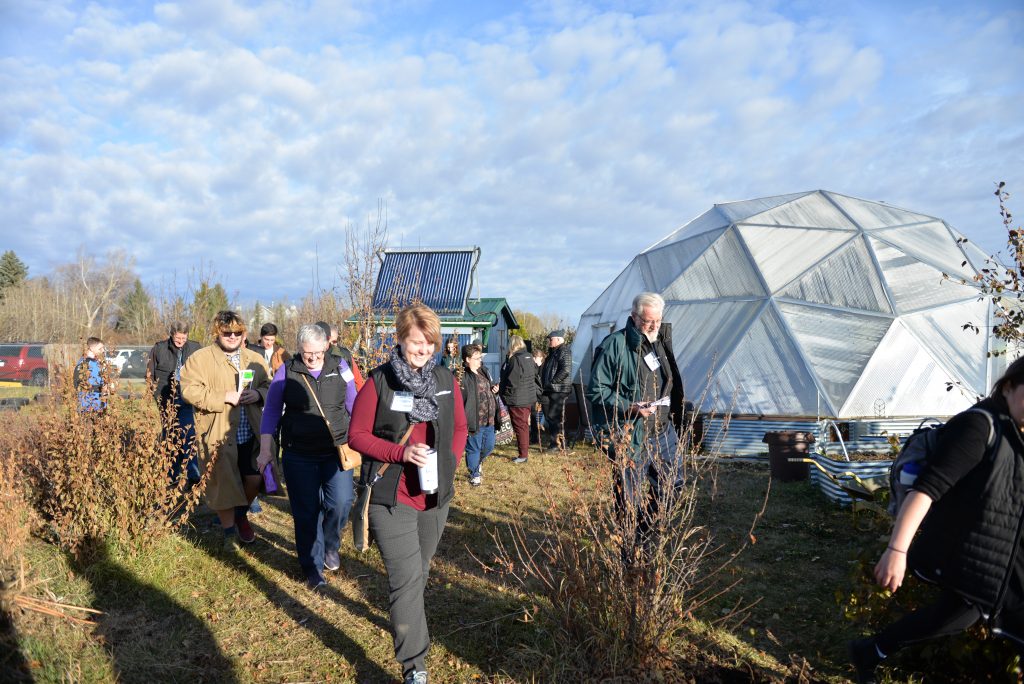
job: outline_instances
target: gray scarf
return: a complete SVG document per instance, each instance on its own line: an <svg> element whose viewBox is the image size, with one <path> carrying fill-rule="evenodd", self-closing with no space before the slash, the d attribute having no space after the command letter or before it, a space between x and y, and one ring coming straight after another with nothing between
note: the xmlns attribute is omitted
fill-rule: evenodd
<svg viewBox="0 0 1024 684"><path fill-rule="evenodd" d="M400 345L396 345L392 351L390 361L392 367L401 385L403 390L412 392L414 396L414 405L412 410L409 414L410 420L415 423L432 421L438 417L438 405L436 397L436 382L432 371L435 365L435 360L432 356L418 373L405 360L401 353Z"/></svg>

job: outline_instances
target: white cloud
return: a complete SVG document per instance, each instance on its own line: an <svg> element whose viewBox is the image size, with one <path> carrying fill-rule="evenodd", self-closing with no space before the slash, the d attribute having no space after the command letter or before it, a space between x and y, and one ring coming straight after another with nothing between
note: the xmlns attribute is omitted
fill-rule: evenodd
<svg viewBox="0 0 1024 684"><path fill-rule="evenodd" d="M449 8L422 3L391 5L274 2L251 6L225 0L161 4L135 17L111 3L64 10L49 21L16 19L58 51L44 56L24 46L0 54L0 221L31 229L4 239L37 273L66 258L67 249L83 239L106 246L131 236L140 274L150 283L167 273L185 274L201 259L218 258L218 272L245 298L301 297L307 289L314 245L319 247L322 275L339 259L345 224L362 225L380 197L387 199L392 237L409 245L480 244L482 294L507 296L515 307L578 315L634 254L717 202L817 188L881 199L942 217L966 231L998 223L988 184L997 179L1021 182L1020 65L1021 13L948 8L936 13L889 10L870 24L856 14L797 16L761 3L699 3L626 13L567 1L484 18L462 34L447 33Z"/></svg>

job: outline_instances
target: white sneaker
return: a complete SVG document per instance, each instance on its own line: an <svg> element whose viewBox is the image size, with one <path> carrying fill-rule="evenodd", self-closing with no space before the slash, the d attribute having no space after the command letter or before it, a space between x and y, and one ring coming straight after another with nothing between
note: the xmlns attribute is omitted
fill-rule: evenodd
<svg viewBox="0 0 1024 684"><path fill-rule="evenodd" d="M473 476L475 477L471 477L469 481L472 486L480 486L482 483L482 476Z"/></svg>

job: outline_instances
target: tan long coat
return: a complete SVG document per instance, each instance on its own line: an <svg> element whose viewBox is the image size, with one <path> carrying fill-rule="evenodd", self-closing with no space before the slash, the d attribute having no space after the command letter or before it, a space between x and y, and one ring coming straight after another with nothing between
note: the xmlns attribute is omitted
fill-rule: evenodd
<svg viewBox="0 0 1024 684"><path fill-rule="evenodd" d="M200 468L203 473L211 459L217 459L205 492L207 505L214 510L225 510L238 506L248 505L237 463L236 431L239 423L241 410L245 410L256 440L252 456L253 468L259 451L259 434L262 412L270 382L269 370L262 356L242 346L240 350L240 364L243 369L253 369L254 381L250 387L260 393L261 399L256 403L238 407L225 403L225 393L237 389L238 373L221 348L215 343L197 351L190 356L181 371L181 391L183 399L194 406L195 427L199 445Z"/></svg>

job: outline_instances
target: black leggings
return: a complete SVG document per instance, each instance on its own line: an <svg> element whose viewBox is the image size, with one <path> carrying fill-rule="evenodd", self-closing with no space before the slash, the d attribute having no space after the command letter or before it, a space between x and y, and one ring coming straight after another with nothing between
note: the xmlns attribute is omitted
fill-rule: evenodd
<svg viewBox="0 0 1024 684"><path fill-rule="evenodd" d="M943 588L936 602L911 612L880 632L875 639L876 647L887 656L910 644L930 639L957 634L966 630L979 621L983 616L978 608L967 603L954 592ZM1024 611L1004 609L997 621L1006 632L1001 635L1012 644L1024 660L1024 642L1019 640L1019 635L1024 635Z"/></svg>
<svg viewBox="0 0 1024 684"><path fill-rule="evenodd" d="M911 643L959 633L974 625L982 616L979 609L965 602L956 593L944 589L935 603L918 609L904 616L878 634L876 638L877 647L886 655L890 655Z"/></svg>

